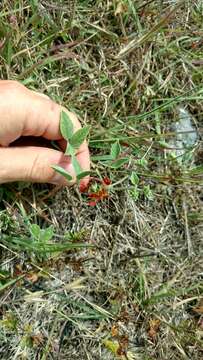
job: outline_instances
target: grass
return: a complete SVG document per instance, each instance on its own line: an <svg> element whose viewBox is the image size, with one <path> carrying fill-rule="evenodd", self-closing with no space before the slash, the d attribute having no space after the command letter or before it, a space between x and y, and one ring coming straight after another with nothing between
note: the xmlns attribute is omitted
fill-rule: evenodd
<svg viewBox="0 0 203 360"><path fill-rule="evenodd" d="M94 207L89 207L77 188L57 191L49 186L22 184L3 185L0 189L0 226L1 230L0 253L0 343L1 359L85 359L90 360L137 359L148 360L191 359L198 360L202 358L202 228L202 119L203 107L202 30L203 10L202 1L102 1L86 1L2 0L0 14L0 78L19 80L34 90L43 92L77 113L83 125L91 125L90 144L93 172L97 178L109 177L113 183L108 187L109 197ZM185 108L189 113L199 138L181 161L168 151L169 144L177 135L171 125L180 119L179 107ZM128 159L117 169L115 163L121 158ZM113 151L116 156L113 160L108 157Z"/></svg>

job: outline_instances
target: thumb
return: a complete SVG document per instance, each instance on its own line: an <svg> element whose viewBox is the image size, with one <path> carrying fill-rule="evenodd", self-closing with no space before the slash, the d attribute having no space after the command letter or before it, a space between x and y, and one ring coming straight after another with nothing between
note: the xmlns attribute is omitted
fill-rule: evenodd
<svg viewBox="0 0 203 360"><path fill-rule="evenodd" d="M50 183L58 185L68 185L65 179L54 171L51 166L54 165L59 165L69 172L68 173L74 177L74 172L73 167L70 161L69 157L65 156L62 152L52 149L40 147L22 147L0 148L0 183L12 182L17 181L26 181L42 183Z"/></svg>

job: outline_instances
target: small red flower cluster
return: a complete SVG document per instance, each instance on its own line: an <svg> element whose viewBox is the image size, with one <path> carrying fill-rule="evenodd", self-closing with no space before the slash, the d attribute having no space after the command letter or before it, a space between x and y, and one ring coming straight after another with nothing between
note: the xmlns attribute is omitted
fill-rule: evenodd
<svg viewBox="0 0 203 360"><path fill-rule="evenodd" d="M87 203L89 204L87 205L91 206L95 206L97 203L98 202L103 200L107 198L108 198L108 192L105 188L101 188L101 189L94 193L90 193L88 196L89 199L93 199Z"/></svg>
<svg viewBox="0 0 203 360"><path fill-rule="evenodd" d="M91 200L88 203L89 206L96 206L96 204L100 201L104 200L104 199L108 198L109 195L107 187L111 184L111 180L107 177L106 177L101 180L96 178L92 178L91 180L101 183L101 187L100 188L97 192L93 192L87 193L87 197ZM90 182L88 186L84 186L84 184L80 184L80 191L81 193L85 193L89 189L90 185Z"/></svg>

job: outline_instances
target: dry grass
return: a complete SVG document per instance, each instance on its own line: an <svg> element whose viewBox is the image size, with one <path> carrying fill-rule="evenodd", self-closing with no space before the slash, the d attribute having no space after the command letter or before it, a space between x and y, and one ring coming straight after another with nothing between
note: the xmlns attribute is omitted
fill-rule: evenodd
<svg viewBox="0 0 203 360"><path fill-rule="evenodd" d="M201 1L80 1L10 1L1 1L0 18L3 24L0 28L2 43L0 62L1 77L21 80L31 88L43 92L77 112L82 122L91 124L90 148L93 156L109 153L114 138L124 143L122 150L129 159L129 164L116 171L105 166L94 157L92 167L99 176L109 175L113 183L109 198L92 208L88 206L77 189L65 189L50 196L50 188L39 185L15 184L1 187L1 201L0 222L1 226L0 319L0 343L1 359L85 359L89 360L134 359L149 360L190 359L199 360L203 357L202 346L203 325L201 300L202 286L202 171L195 175L190 169L202 164L201 130L202 126L202 27L203 9ZM167 155L166 143L171 136L171 124L178 119L178 105L186 107L193 116L198 134L198 142L193 149L190 161L181 166ZM29 243L31 224L38 224L43 230L52 224L54 231L53 241L58 245L67 239L95 246L73 251L57 252L53 254L24 250L20 241L25 238ZM129 177L134 170L140 179L137 188L133 187ZM174 5L178 6L169 17Z"/></svg>

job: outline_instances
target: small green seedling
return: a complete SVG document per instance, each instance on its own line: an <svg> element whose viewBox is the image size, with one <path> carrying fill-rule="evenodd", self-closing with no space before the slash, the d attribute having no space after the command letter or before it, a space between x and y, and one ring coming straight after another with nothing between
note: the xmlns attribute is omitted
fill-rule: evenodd
<svg viewBox="0 0 203 360"><path fill-rule="evenodd" d="M90 127L86 126L74 132L74 129L73 124L68 114L64 111L62 111L60 121L60 130L62 135L65 140L67 140L67 146L65 151L65 155L67 155L71 157L71 161L75 171L76 175L76 179L79 181L90 174L90 171L82 171L81 167L77 159L76 154L77 151L82 144L86 139L89 133ZM51 167L61 175L65 177L67 181L71 181L73 179L71 175L65 170L62 167L55 165Z"/></svg>

